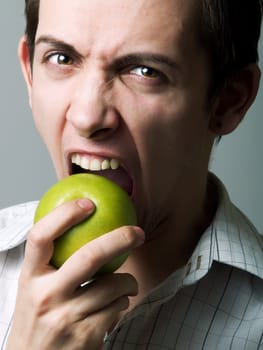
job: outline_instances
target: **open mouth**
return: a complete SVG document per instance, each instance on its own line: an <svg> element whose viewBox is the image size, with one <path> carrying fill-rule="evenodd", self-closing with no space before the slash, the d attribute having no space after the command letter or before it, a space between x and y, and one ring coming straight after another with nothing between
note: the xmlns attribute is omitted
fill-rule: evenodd
<svg viewBox="0 0 263 350"><path fill-rule="evenodd" d="M72 170L72 174L85 173L91 173L103 176L111 180L117 184L126 192L131 196L133 191L133 183L131 178L127 172L117 159L108 159L97 157L92 157L85 155L75 154L71 156Z"/></svg>

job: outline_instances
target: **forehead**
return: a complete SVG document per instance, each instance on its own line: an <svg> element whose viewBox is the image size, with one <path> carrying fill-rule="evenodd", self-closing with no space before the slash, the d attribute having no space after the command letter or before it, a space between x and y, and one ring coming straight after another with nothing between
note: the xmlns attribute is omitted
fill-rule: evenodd
<svg viewBox="0 0 263 350"><path fill-rule="evenodd" d="M106 45L107 48L119 49L128 44L136 43L136 45L146 49L144 45L157 45L160 50L164 46L167 50L168 46L173 47L173 44L192 43L197 40L197 29L196 20L198 11L196 0L81 0L40 0L39 23L36 37L43 35L52 35L80 47L87 47L94 46L99 50Z"/></svg>

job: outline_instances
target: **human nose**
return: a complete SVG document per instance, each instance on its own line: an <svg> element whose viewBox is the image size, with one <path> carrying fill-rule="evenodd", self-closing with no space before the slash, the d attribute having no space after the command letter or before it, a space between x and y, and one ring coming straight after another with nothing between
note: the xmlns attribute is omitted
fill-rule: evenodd
<svg viewBox="0 0 263 350"><path fill-rule="evenodd" d="M78 84L74 85L74 92L71 98L71 102L67 112L67 119L73 126L81 136L88 138L99 138L106 137L119 127L119 116L112 103L112 84L102 77L94 74L87 77L83 76L78 80Z"/></svg>

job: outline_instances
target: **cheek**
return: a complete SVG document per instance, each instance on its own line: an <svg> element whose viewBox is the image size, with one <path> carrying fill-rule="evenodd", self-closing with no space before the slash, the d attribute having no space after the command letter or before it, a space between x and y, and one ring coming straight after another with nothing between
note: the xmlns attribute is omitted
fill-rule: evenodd
<svg viewBox="0 0 263 350"><path fill-rule="evenodd" d="M43 95L40 91L35 90L32 95L32 109L35 125L41 137L46 144L49 139L53 137L52 136L55 131L54 126L56 126L55 118L56 114L56 104L48 98L47 94Z"/></svg>
<svg viewBox="0 0 263 350"><path fill-rule="evenodd" d="M182 125L184 118L182 103L178 97L178 101L175 105L172 101L174 96L155 96L139 95L126 92L119 96L119 104L118 108L132 136L138 155L141 169L144 169L141 175L142 186L145 191L148 187L150 192L152 187L159 188L159 183L164 169L168 169L168 167L176 161L178 163L179 153L176 157L176 150L182 150L180 144L184 141L182 129Z"/></svg>
<svg viewBox="0 0 263 350"><path fill-rule="evenodd" d="M133 94L127 94L120 99L120 101L126 101L120 107L122 115L124 115L134 139L143 171L144 182L148 184L152 182L154 186L158 187L164 171L169 179L174 179L184 176L185 172L193 172L206 161L206 151L208 148L208 124L202 99L194 96L194 94L185 93L174 91L168 92L167 94L155 96L145 96Z"/></svg>
<svg viewBox="0 0 263 350"><path fill-rule="evenodd" d="M167 94L157 95L138 95L126 92L119 96L119 104L118 108L130 130L139 148L144 147L146 151L152 148L154 152L162 147L168 147L168 150L174 144L185 141L187 133L191 134L196 128L198 124L198 114L197 105L190 109L189 99L182 94L171 92L167 92ZM196 115L192 115L194 110Z"/></svg>
<svg viewBox="0 0 263 350"><path fill-rule="evenodd" d="M36 88L35 89L33 85L32 96L32 111L35 125L38 132L43 142L46 146L57 171L57 167L60 162L61 150L61 142L63 130L64 120L63 108L63 104L60 97L57 92L53 93L50 89L44 88Z"/></svg>

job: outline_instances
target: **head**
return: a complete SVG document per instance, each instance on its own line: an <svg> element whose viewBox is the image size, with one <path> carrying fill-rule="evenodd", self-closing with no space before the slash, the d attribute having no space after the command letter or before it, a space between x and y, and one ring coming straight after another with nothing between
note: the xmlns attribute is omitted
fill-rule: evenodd
<svg viewBox="0 0 263 350"><path fill-rule="evenodd" d="M164 224L174 227L175 222L186 222L190 224L203 208L206 194L208 162L215 137L235 129L255 97L259 79L259 71L256 64L261 13L260 2L238 1L238 16L244 15L244 19L236 18L236 10L230 1L214 1L212 6L208 1L184 0L95 0L84 1L80 0L26 0L27 35L21 40L19 51L21 61L28 88L30 101L36 126L50 153L59 178L64 177L81 169L72 165L72 159L84 168L89 164L91 170L113 158L118 160L121 166L118 170L108 170L102 174L113 179L129 190L137 207L141 224L149 233ZM249 34L244 31L249 20ZM211 90L215 96L211 104Z"/></svg>

